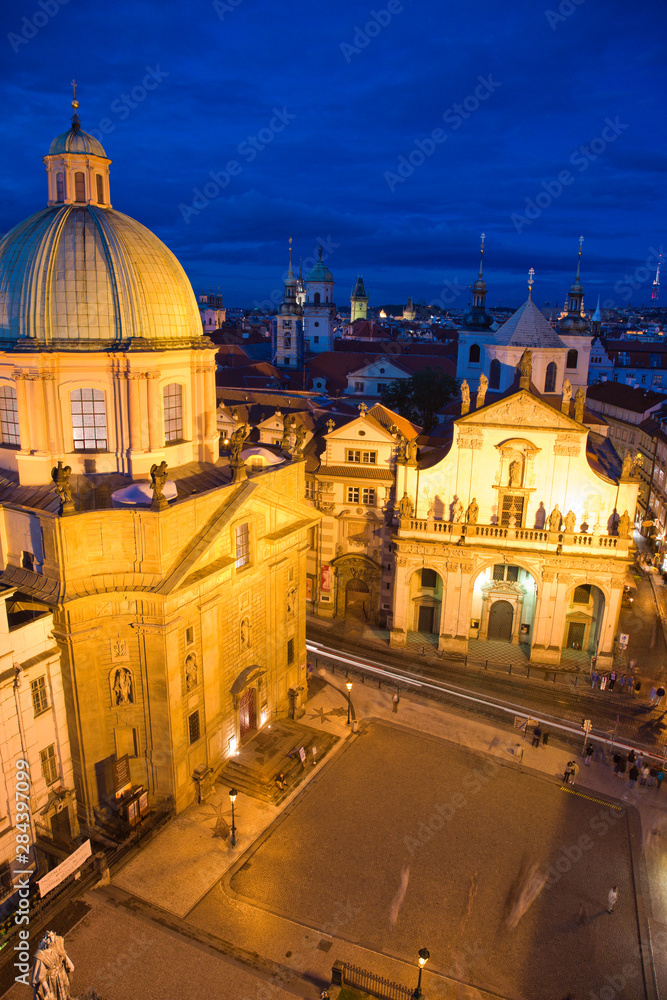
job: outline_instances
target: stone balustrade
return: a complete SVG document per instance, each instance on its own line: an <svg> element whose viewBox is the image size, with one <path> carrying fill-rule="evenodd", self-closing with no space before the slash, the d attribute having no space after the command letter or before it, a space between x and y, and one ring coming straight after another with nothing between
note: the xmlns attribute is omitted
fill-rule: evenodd
<svg viewBox="0 0 667 1000"><path fill-rule="evenodd" d="M454 543L487 544L493 545L506 544L515 547L534 545L551 550L561 546L561 551L578 552L582 547L592 554L602 549L614 550L614 554L625 556L633 543L632 539L609 535L582 533L571 533L546 529L511 527L496 525L473 524L409 517L398 519L397 537L404 538L416 536L431 540L446 540Z"/></svg>

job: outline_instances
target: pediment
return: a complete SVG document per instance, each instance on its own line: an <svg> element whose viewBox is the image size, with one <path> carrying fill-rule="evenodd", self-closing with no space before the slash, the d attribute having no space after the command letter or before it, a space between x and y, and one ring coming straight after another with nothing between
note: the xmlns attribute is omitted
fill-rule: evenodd
<svg viewBox="0 0 667 1000"><path fill-rule="evenodd" d="M409 374L406 369L402 366L383 358L379 360L375 360L355 370L348 373L347 378L381 378L390 381L399 378L405 377Z"/></svg>
<svg viewBox="0 0 667 1000"><path fill-rule="evenodd" d="M583 436L586 432L578 422L525 390L521 390L509 397L490 404L457 420L457 426L465 425L502 426L540 429L549 428L557 430L578 430Z"/></svg>

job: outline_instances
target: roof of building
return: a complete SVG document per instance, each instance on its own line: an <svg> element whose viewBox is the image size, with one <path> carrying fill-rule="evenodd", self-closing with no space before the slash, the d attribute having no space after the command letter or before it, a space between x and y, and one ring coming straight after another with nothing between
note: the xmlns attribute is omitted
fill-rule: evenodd
<svg viewBox="0 0 667 1000"><path fill-rule="evenodd" d="M495 332L492 343L497 345L538 348L565 348L566 346L556 332L530 298Z"/></svg>
<svg viewBox="0 0 667 1000"><path fill-rule="evenodd" d="M306 279L307 282L334 282L333 275L323 262L323 247L318 247L319 258L312 269L308 273Z"/></svg>
<svg viewBox="0 0 667 1000"><path fill-rule="evenodd" d="M357 280L353 294L354 297L367 297L363 280L363 277L360 275Z"/></svg>
<svg viewBox="0 0 667 1000"><path fill-rule="evenodd" d="M50 146L48 155L55 155L63 153L87 153L108 159L106 152L99 141L81 129L77 115L75 114L70 129L54 138Z"/></svg>
<svg viewBox="0 0 667 1000"><path fill-rule="evenodd" d="M627 385L619 382L609 381L592 384L587 389L587 397L592 400L616 406L637 413L643 413L665 402L664 395L640 388Z"/></svg>
<svg viewBox="0 0 667 1000"><path fill-rule="evenodd" d="M224 387L280 389L288 380L279 370L264 361L255 363L248 363L243 366L218 368L216 372L216 385Z"/></svg>
<svg viewBox="0 0 667 1000"><path fill-rule="evenodd" d="M451 357L445 355L401 354L397 357L392 354L348 353L333 351L314 356L309 361L309 377L308 384L312 387L313 381L319 377L327 380L327 391L344 391L347 387L347 376L365 367L382 358L388 360L402 370L409 376L425 368L438 368L455 378L456 367Z"/></svg>

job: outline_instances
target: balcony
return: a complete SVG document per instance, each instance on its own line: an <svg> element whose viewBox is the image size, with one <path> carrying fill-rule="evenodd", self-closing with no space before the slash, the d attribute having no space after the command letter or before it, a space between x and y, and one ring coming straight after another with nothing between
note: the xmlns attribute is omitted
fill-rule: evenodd
<svg viewBox="0 0 667 1000"><path fill-rule="evenodd" d="M397 519L398 528L395 534L396 539L418 538L424 541L438 541L461 546L465 544L516 549L535 548L556 554L589 555L602 555L625 559L634 546L631 538L624 538L613 535L586 533L572 533L533 528L507 527L497 525L469 524L411 517Z"/></svg>

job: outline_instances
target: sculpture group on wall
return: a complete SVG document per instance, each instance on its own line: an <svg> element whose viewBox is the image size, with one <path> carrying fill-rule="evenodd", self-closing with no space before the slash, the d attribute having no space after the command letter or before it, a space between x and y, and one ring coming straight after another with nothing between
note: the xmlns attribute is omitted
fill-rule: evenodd
<svg viewBox="0 0 667 1000"><path fill-rule="evenodd" d="M185 662L186 691L190 692L198 685L198 669L196 653L192 652L187 655Z"/></svg>

